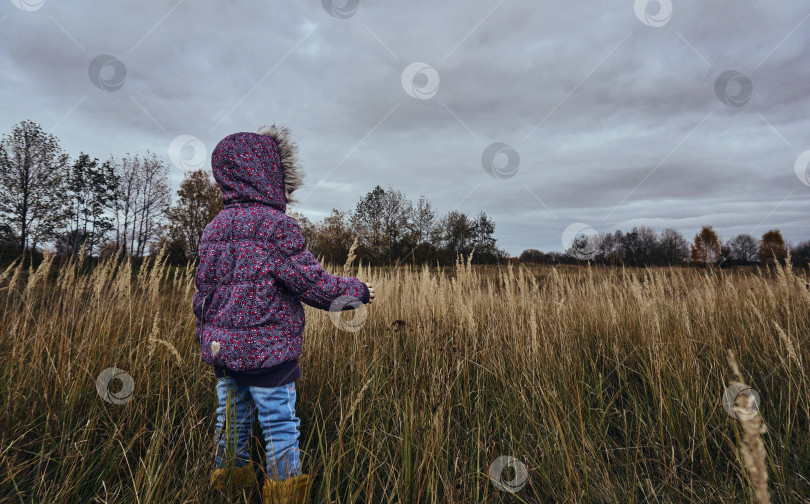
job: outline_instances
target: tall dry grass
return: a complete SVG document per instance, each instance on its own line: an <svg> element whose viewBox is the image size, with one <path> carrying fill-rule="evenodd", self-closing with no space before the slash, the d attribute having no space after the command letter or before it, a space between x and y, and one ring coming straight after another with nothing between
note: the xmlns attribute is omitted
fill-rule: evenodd
<svg viewBox="0 0 810 504"><path fill-rule="evenodd" d="M810 494L810 380L807 374L810 303L807 274L780 267L754 272L668 268L637 270L560 267L476 267L461 263L450 269L345 267L341 272L374 283L378 298L360 332L339 331L326 314L308 308L298 405L304 468L314 477L313 502L622 502L754 502L762 479L753 480L744 460L747 430L723 409L721 397L734 377L725 359L729 349L736 355L743 380L760 393L767 489L773 502L800 502ZM191 307L193 268L168 268L161 260L133 272L131 264L107 261L92 269L72 263L55 268L50 256L35 270L11 267L0 275L0 297L3 365L0 369L0 502L164 503L169 502L224 502L227 498L208 489L216 404L214 373L200 359ZM514 494L499 490L489 477L490 464L501 455L509 455L526 466L529 480ZM125 370L134 380L134 394L123 405L102 401L95 380L109 366ZM258 502L255 488L233 498L234 502ZM501 475L508 483L520 472L508 467ZM254 457L260 457L260 440L255 438Z"/></svg>

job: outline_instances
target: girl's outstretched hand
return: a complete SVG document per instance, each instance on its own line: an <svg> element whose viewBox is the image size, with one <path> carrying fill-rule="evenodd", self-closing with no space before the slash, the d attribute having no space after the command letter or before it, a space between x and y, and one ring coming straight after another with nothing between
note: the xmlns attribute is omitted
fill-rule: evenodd
<svg viewBox="0 0 810 504"><path fill-rule="evenodd" d="M370 283L365 283L369 290L370 295L369 296L369 304L373 303L373 301L375 297L375 291L373 285Z"/></svg>

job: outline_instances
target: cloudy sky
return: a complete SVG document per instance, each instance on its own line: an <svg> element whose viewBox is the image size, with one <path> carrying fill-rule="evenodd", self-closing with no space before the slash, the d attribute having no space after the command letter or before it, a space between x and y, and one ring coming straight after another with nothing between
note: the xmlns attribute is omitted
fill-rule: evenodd
<svg viewBox="0 0 810 504"><path fill-rule="evenodd" d="M495 220L498 243L514 255L527 248L561 251L564 230L588 226L601 233L645 224L659 230L673 226L691 239L702 225L713 225L724 240L740 232L759 235L776 226L794 243L810 238L810 182L807 175L810 145L810 4L770 0L576 2L499 0L436 2L329 1L285 2L182 0L100 2L39 0L8 0L0 4L0 63L3 69L1 133L8 133L16 122L29 118L57 136L74 159L81 150L101 159L149 150L174 162L170 177L175 187L183 177L183 167L210 166L210 153L222 137L275 122L289 127L298 145L307 174L297 210L317 220L334 208L351 210L359 197L378 185L400 189L413 200L424 193L442 214L454 209L473 214L483 210Z"/></svg>

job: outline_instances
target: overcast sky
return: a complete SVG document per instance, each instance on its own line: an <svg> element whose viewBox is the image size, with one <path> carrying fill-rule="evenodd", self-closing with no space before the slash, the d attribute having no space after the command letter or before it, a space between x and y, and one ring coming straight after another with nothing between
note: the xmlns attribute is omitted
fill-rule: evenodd
<svg viewBox="0 0 810 504"><path fill-rule="evenodd" d="M3 70L1 134L28 118L57 136L74 159L81 150L101 159L151 150L172 163L171 180L176 188L185 167L210 167L210 153L222 137L275 122L290 127L307 173L296 210L317 221L334 208L347 210L376 185L400 189L414 201L424 193L442 214L454 209L473 215L483 210L495 220L497 243L515 256L527 248L561 251L564 231L573 225L605 232L646 224L658 230L673 226L691 240L702 225L713 225L724 241L737 233L761 234L777 226L793 242L810 239L810 189L804 153L810 149L810 3L771 0L669 1L545 1L489 0L437 2L322 2L176 0L141 2L11 0L0 3L0 60Z"/></svg>

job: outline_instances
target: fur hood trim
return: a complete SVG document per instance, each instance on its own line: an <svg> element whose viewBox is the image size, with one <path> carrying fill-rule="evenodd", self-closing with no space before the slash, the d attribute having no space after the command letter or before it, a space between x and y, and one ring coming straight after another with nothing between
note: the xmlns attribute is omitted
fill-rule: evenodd
<svg viewBox="0 0 810 504"><path fill-rule="evenodd" d="M291 194L303 185L303 173L298 154L298 147L296 143L292 141L289 129L283 126L279 126L274 123L269 126L262 126L258 131L259 134L272 138L277 145L284 182L285 194L287 203L294 203L297 201Z"/></svg>

